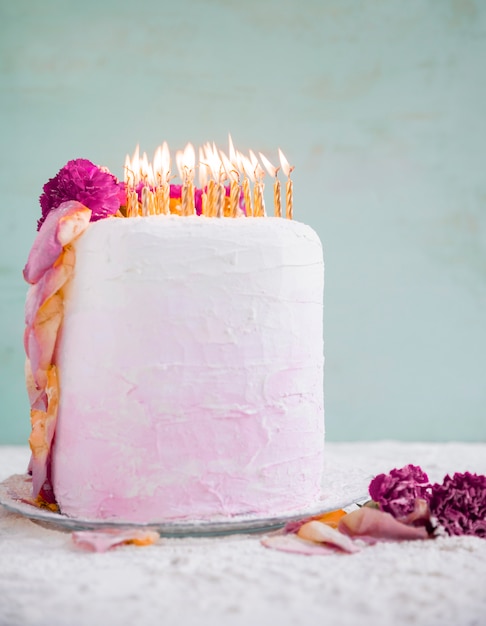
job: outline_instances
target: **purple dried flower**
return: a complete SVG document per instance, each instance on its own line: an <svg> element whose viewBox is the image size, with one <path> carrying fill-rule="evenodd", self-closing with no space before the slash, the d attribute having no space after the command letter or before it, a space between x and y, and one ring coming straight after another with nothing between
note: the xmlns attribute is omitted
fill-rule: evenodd
<svg viewBox="0 0 486 626"><path fill-rule="evenodd" d="M124 190L124 183L119 183L115 176L85 159L70 160L56 175L43 186L43 194L39 197L42 210L42 216L38 223L38 231L50 210L59 207L63 202L75 200L92 210L91 221L96 221L114 214L118 211L123 200Z"/></svg>
<svg viewBox="0 0 486 626"><path fill-rule="evenodd" d="M449 535L473 535L486 538L486 476L468 473L455 473L452 478L448 474L441 485L433 484L430 500L431 513L444 528Z"/></svg>
<svg viewBox="0 0 486 626"><path fill-rule="evenodd" d="M371 482L369 486L369 492L372 499L379 505L380 509L391 514L398 519L403 519L414 512L416 499L428 500L428 496L429 480L427 474L419 467L410 464L400 469L392 469L389 474L381 474L375 477Z"/></svg>

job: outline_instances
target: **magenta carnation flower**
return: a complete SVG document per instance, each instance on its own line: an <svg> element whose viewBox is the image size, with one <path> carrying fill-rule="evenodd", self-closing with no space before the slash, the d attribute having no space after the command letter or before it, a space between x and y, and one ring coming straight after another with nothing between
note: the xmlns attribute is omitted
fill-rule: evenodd
<svg viewBox="0 0 486 626"><path fill-rule="evenodd" d="M56 175L43 186L43 194L39 197L42 210L42 216L38 223L38 231L47 215L51 210L60 206L63 202L75 200L92 210L91 221L96 221L116 213L120 207L124 193L124 184L118 182L117 178L105 169L100 168L88 160L84 159L70 160Z"/></svg>
<svg viewBox="0 0 486 626"><path fill-rule="evenodd" d="M486 476L468 473L455 473L452 478L448 474L441 485L435 483L432 487L430 502L430 508L432 514L449 535L473 535L486 538Z"/></svg>
<svg viewBox="0 0 486 626"><path fill-rule="evenodd" d="M375 477L371 482L369 486L369 493L372 499L379 505L380 509L391 514L398 519L402 519L414 512L416 499L428 500L428 496L429 480L427 474L419 467L410 464L400 469L392 469L389 474L381 474Z"/></svg>

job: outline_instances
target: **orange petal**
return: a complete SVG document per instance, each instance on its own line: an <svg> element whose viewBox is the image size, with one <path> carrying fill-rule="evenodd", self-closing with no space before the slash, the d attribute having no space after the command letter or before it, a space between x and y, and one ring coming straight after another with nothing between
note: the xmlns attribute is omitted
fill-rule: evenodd
<svg viewBox="0 0 486 626"><path fill-rule="evenodd" d="M44 388L39 389L36 384L32 373L31 364L29 359L27 356L25 363L25 380L31 409L41 409L45 411L47 408L47 397Z"/></svg>
<svg viewBox="0 0 486 626"><path fill-rule="evenodd" d="M329 525L316 520L305 523L298 531L297 534L300 538L319 543L324 543L338 548L346 552L351 553L359 551L359 549L350 538Z"/></svg>
<svg viewBox="0 0 486 626"><path fill-rule="evenodd" d="M336 509L338 510L331 511L320 516L315 518L318 521L328 525L333 528L337 528L340 519L347 514L345 510L341 509Z"/></svg>
<svg viewBox="0 0 486 626"><path fill-rule="evenodd" d="M47 372L46 390L47 400L47 410L31 409L31 422L32 428L29 443L32 453L31 466L33 485L33 493L34 497L38 496L47 478L47 470L48 458L55 430L59 399L59 394L57 372L56 366L52 365Z"/></svg>

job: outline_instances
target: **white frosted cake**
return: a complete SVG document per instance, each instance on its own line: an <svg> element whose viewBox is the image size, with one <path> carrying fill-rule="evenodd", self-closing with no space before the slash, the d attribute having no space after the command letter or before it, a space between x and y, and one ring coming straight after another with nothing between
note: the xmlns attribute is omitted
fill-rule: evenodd
<svg viewBox="0 0 486 626"><path fill-rule="evenodd" d="M323 261L320 240L310 227L289 219L261 217L215 218L199 215L152 215L127 218L113 216L92 223L76 201L60 208L65 214L82 215L85 221L66 237L58 225L55 236L65 258L74 259L72 271L56 292L39 297L34 293L47 274L31 270L40 263L32 254L26 276L32 284L27 313L26 347L29 358L27 371L32 408L34 493L58 505L63 514L76 518L142 522L231 518L238 515L278 515L303 510L320 499L324 441L322 312L323 306ZM45 357L37 358L38 328L32 317L55 296L62 300L62 314L56 325L55 343ZM40 236L56 222L52 216L41 229ZM36 247L42 259L42 242Z"/></svg>

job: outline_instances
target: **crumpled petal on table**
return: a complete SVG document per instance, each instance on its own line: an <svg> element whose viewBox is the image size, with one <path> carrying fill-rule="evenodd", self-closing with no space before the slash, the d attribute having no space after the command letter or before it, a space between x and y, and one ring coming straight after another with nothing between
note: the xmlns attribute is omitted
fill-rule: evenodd
<svg viewBox="0 0 486 626"><path fill-rule="evenodd" d="M72 539L77 546L88 551L97 552L105 552L115 547L130 544L138 546L146 546L154 544L160 537L158 533L154 531L147 530L127 529L123 530L113 529L105 529L97 531L77 531L72 533Z"/></svg>
<svg viewBox="0 0 486 626"><path fill-rule="evenodd" d="M314 520L304 524L297 533L298 537L321 544L325 544L349 553L359 552L360 548L355 544L351 538L331 526L316 520Z"/></svg>
<svg viewBox="0 0 486 626"><path fill-rule="evenodd" d="M407 525L397 520L390 514L375 508L364 506L359 509L352 512L342 518L339 522L338 530L348 536L361 539L369 543L375 543L378 541L399 541L406 540L427 539L429 535L424 525L419 527Z"/></svg>
<svg viewBox="0 0 486 626"><path fill-rule="evenodd" d="M341 519L348 514L342 508L319 515L290 522L280 531L263 538L261 542L263 546L281 551L309 555L322 555L359 552L360 548L351 538L340 532L337 528Z"/></svg>
<svg viewBox="0 0 486 626"><path fill-rule="evenodd" d="M306 555L322 555L335 554L339 551L330 546L303 539L294 534L277 534L264 537L261 540L261 544L265 547L285 552Z"/></svg>

